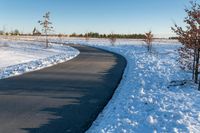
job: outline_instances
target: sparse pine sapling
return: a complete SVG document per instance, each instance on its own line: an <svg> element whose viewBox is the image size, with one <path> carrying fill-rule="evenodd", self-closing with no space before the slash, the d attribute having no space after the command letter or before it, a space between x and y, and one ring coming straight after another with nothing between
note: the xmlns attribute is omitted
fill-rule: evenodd
<svg viewBox="0 0 200 133"><path fill-rule="evenodd" d="M43 16L43 20L42 21L38 21L38 22L42 27L42 31L44 32L46 39L45 37L46 42L45 40L47 49L49 47L48 42L48 37L49 31L50 33L53 29L52 22L50 22L50 12L48 12L44 14L46 15Z"/></svg>

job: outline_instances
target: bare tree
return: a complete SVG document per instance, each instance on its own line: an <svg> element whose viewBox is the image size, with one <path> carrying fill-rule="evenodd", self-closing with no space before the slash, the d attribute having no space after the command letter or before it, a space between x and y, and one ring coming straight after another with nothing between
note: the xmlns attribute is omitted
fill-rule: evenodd
<svg viewBox="0 0 200 133"><path fill-rule="evenodd" d="M59 43L62 43L62 40L63 34L59 33L61 34L58 34Z"/></svg>
<svg viewBox="0 0 200 133"><path fill-rule="evenodd" d="M186 25L185 29L176 25L171 29L178 35L178 40L183 44L182 53L185 53L183 57L181 54L180 57L189 62L192 60L193 62L193 64L192 65L186 64L184 65L189 65L192 69L194 83L198 83L199 66L200 48L200 5L195 2L192 2L191 0L191 8L189 9L186 8L185 11L187 13L187 17L185 17L184 21L186 24ZM187 54L191 58L188 58L188 56L184 56ZM189 59L190 61L188 61Z"/></svg>
<svg viewBox="0 0 200 133"><path fill-rule="evenodd" d="M145 37L144 41L146 44L148 52L152 52L152 44L154 35L153 35L151 31L150 31L146 33L145 32Z"/></svg>
<svg viewBox="0 0 200 133"><path fill-rule="evenodd" d="M88 42L90 38L89 37L89 33L85 33L85 38L86 42Z"/></svg>
<svg viewBox="0 0 200 133"><path fill-rule="evenodd" d="M117 40L117 39L114 33L113 32L109 35L109 39L112 46L114 46Z"/></svg>
<svg viewBox="0 0 200 133"><path fill-rule="evenodd" d="M50 22L50 12L49 12L45 13L45 15L43 16L43 20L41 22L41 20L37 22L42 26L43 29L41 30L45 33L46 41L46 47L50 46L48 44L48 33L53 30L52 22Z"/></svg>

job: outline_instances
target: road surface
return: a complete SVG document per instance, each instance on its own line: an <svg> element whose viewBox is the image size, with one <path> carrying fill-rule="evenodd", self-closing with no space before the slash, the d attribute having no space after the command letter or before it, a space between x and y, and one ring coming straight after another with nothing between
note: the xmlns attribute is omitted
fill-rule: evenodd
<svg viewBox="0 0 200 133"><path fill-rule="evenodd" d="M98 115L109 101L118 85L121 79L127 61L121 56L95 48L77 45L72 45L80 51L80 55L70 61L37 71L24 74L16 77L0 80L0 133L66 133L70 132L75 133L79 133L83 132L89 128Z"/></svg>

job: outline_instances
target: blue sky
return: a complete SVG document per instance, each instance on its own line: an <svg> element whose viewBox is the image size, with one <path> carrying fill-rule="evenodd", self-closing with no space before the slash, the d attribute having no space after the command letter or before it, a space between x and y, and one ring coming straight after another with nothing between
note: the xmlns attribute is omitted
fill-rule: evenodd
<svg viewBox="0 0 200 133"><path fill-rule="evenodd" d="M170 36L171 32L170 28L173 24L174 21L182 26L182 21L185 15L184 8L188 6L189 0L0 0L0 29L3 29L4 26L7 31L17 29L26 33L31 32L35 26L41 28L36 21L40 20L45 12L50 11L51 13L51 19L54 25L56 33L65 33L67 34L75 32L78 33L83 33L91 31L93 32L108 33L114 32L115 33L143 33L151 29L156 35L163 36Z"/></svg>

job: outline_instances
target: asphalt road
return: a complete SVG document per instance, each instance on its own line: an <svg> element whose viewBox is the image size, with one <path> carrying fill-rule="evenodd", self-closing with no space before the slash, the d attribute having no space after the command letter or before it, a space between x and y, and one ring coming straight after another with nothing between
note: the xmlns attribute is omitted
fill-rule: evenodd
<svg viewBox="0 0 200 133"><path fill-rule="evenodd" d="M95 48L77 45L72 45L81 51L80 55L70 61L37 71L28 73L23 75L6 79L0 80L0 133L66 133L70 132L75 133L79 133L83 132L89 128L98 115L109 101L118 85L121 79L127 61L121 56Z"/></svg>

